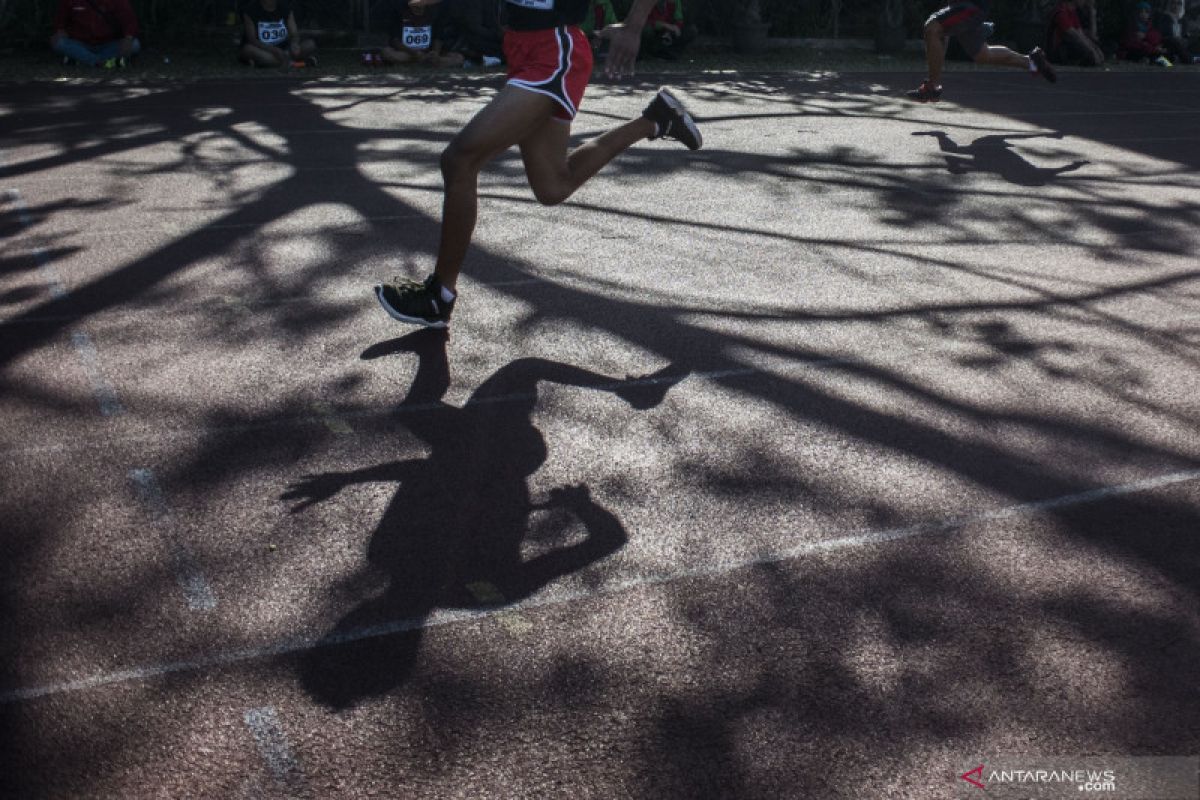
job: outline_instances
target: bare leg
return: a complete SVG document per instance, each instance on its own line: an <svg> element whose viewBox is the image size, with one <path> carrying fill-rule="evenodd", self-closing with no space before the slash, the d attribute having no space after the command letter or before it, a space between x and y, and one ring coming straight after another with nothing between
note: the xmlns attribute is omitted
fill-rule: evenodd
<svg viewBox="0 0 1200 800"><path fill-rule="evenodd" d="M936 22L928 22L924 29L924 37L925 51L928 68L928 78L931 85L936 88L941 85L941 78L945 57L944 33L940 24Z"/></svg>
<svg viewBox="0 0 1200 800"><path fill-rule="evenodd" d="M569 125L557 120L552 124L541 127L520 143L521 152L530 184L538 201L546 205L555 205L567 199L582 185L613 159L634 144L655 134L657 126L649 120L640 116L589 141L567 154Z"/></svg>
<svg viewBox="0 0 1200 800"><path fill-rule="evenodd" d="M976 63L1029 69L1031 65L1029 57L1015 52L1005 47L999 46L985 46L976 55L974 59Z"/></svg>
<svg viewBox="0 0 1200 800"><path fill-rule="evenodd" d="M442 285L453 291L476 224L478 204L477 190L478 174L486 163L514 144L519 144L530 185L539 201L547 205L562 202L606 164L634 143L655 134L655 123L639 117L599 136L567 154L570 125L553 117L558 104L547 96L510 85L472 119L448 146L442 157L442 168L445 184L441 238L435 274Z"/></svg>
<svg viewBox="0 0 1200 800"><path fill-rule="evenodd" d="M556 104L551 98L506 84L498 96L474 116L453 139L442 154L441 165L445 188L440 243L435 275L443 286L453 291L476 224L478 200L477 193L478 175L485 164L532 133L537 128L551 123Z"/></svg>
<svg viewBox="0 0 1200 800"><path fill-rule="evenodd" d="M248 43L243 45L241 52L242 59L261 67L278 67L286 65L288 62L279 49L267 47L261 45Z"/></svg>
<svg viewBox="0 0 1200 800"><path fill-rule="evenodd" d="M383 46L380 51L381 56L384 61L391 64L412 63L419 59L409 51L404 49L387 46Z"/></svg>

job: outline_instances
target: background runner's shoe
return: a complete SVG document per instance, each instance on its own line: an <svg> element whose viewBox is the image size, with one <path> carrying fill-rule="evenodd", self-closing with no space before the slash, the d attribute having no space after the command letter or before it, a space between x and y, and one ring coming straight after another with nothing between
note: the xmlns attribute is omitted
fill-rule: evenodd
<svg viewBox="0 0 1200 800"><path fill-rule="evenodd" d="M678 140L692 150L698 150L702 145L702 136L693 118L679 99L674 96L667 87L662 87L644 111L643 116L657 124L658 132L651 139L668 138Z"/></svg>
<svg viewBox="0 0 1200 800"><path fill-rule="evenodd" d="M423 283L409 280L396 279L398 282L381 284L374 287L375 294L380 304L391 317L400 321L436 328L447 328L454 305L456 300L446 301L442 299L441 286L434 275L430 275Z"/></svg>
<svg viewBox="0 0 1200 800"><path fill-rule="evenodd" d="M906 92L907 97L918 102L938 102L942 95L942 88L933 86L929 81L924 81L918 89Z"/></svg>
<svg viewBox="0 0 1200 800"><path fill-rule="evenodd" d="M1057 79L1056 72L1049 62L1046 55L1041 47L1036 47L1029 53L1029 57L1036 68L1037 72L1043 76L1049 82L1054 83Z"/></svg>

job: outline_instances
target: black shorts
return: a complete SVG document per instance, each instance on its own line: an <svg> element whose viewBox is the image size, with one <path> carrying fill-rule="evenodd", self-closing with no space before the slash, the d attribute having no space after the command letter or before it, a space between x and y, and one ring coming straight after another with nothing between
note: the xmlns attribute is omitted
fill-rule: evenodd
<svg viewBox="0 0 1200 800"><path fill-rule="evenodd" d="M986 46L987 35L982 24L986 21L986 15L983 9L973 3L967 2L953 4L936 12L929 17L926 24L936 22L940 24L945 34L956 39L967 55L973 58Z"/></svg>

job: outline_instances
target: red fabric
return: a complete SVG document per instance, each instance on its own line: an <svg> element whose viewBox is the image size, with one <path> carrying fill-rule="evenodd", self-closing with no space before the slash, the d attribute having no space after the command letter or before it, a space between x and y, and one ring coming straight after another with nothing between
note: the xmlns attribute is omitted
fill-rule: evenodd
<svg viewBox="0 0 1200 800"><path fill-rule="evenodd" d="M1150 27L1142 38L1138 38L1135 30L1130 30L1123 39L1121 43L1121 49L1127 57L1151 57L1161 54L1162 35L1157 29Z"/></svg>
<svg viewBox="0 0 1200 800"><path fill-rule="evenodd" d="M1055 12L1053 19L1053 45L1056 49L1060 46L1067 30L1078 29L1082 30L1082 22L1074 5L1064 2L1059 5Z"/></svg>
<svg viewBox="0 0 1200 800"><path fill-rule="evenodd" d="M970 4L965 4L948 14L939 21L946 31L951 31L957 26L963 24L972 18L982 13L980 9Z"/></svg>
<svg viewBox="0 0 1200 800"><path fill-rule="evenodd" d="M667 0L663 3L656 3L651 9L646 19L646 25L650 27L654 27L656 23L664 23L675 27L679 24L676 18L676 4L675 0Z"/></svg>
<svg viewBox="0 0 1200 800"><path fill-rule="evenodd" d="M581 102L590 77L593 65L592 49L586 37L577 26L526 31L509 30L505 32L503 46L508 66L508 80L523 88L553 97L559 105L555 112L556 118L568 121L573 119Z"/></svg>
<svg viewBox="0 0 1200 800"><path fill-rule="evenodd" d="M68 37L91 45L97 45L127 36L134 37L138 32L138 24L129 0L63 0L59 0L53 23L54 31L64 31Z"/></svg>

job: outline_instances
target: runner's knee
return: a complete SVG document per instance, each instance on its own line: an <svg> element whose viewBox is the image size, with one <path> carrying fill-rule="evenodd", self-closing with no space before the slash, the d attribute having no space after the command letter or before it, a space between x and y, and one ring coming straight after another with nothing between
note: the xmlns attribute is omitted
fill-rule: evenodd
<svg viewBox="0 0 1200 800"><path fill-rule="evenodd" d="M572 193L570 187L558 183L548 184L544 182L530 183L535 197L539 203L545 206L553 206L563 203Z"/></svg>
<svg viewBox="0 0 1200 800"><path fill-rule="evenodd" d="M440 167L445 183L449 184L465 177L478 174L482 166L483 159L477 154L473 153L470 148L464 147L458 139L453 139L443 152L440 159Z"/></svg>

